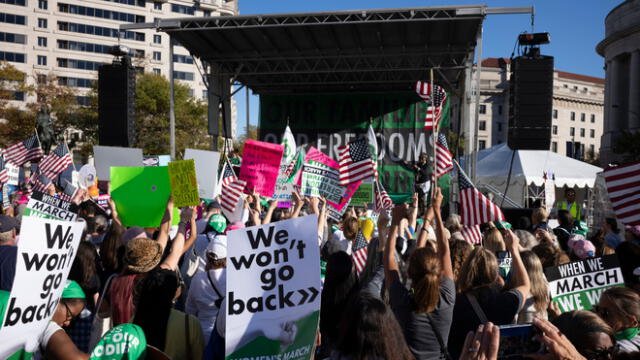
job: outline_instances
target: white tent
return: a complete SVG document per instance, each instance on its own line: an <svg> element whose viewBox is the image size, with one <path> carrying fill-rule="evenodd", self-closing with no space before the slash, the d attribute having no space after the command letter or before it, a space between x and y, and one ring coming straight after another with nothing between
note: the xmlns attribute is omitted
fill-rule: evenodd
<svg viewBox="0 0 640 360"><path fill-rule="evenodd" d="M513 155L513 167L507 196L520 205L524 207L526 197L530 195L530 187L544 187L544 173L552 173L555 177L556 189L565 187L586 188L593 188L597 173L603 169L550 151L518 150L513 151L505 144L501 144L478 152L476 179L476 186L487 185L501 192L505 191L511 159ZM578 191L578 200L586 200L586 191Z"/></svg>

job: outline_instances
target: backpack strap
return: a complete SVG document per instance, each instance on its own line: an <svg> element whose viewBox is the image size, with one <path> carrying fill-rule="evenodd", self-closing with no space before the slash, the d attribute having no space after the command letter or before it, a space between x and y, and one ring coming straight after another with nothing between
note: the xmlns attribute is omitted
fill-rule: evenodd
<svg viewBox="0 0 640 360"><path fill-rule="evenodd" d="M441 334L437 328L434 324L430 313L427 313L427 318L432 329L433 330L439 344L440 345L441 357L447 360L451 360L452 359L447 347L446 343L445 343Z"/></svg>
<svg viewBox="0 0 640 360"><path fill-rule="evenodd" d="M470 292L465 293L465 294L471 305L476 315L482 324L484 324L488 322L488 320L483 310L479 304L475 295Z"/></svg>

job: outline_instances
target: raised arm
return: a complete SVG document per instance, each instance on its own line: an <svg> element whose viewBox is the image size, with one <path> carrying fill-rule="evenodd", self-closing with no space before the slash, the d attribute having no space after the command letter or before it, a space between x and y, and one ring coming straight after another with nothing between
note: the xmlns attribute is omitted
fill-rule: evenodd
<svg viewBox="0 0 640 360"><path fill-rule="evenodd" d="M185 244L185 236L187 223L189 222L192 217L193 209L191 208L181 208L180 221L178 225L178 231L176 236L173 240L171 250L169 254L165 260L161 263L160 267L165 269L176 270L179 260L183 253L183 248Z"/></svg>
<svg viewBox="0 0 640 360"><path fill-rule="evenodd" d="M169 196L166 207L164 216L160 227L160 231L158 236L157 241L161 246L163 252L168 242L169 236L169 232L171 227L173 212L174 203L173 202L172 196Z"/></svg>
<svg viewBox="0 0 640 360"><path fill-rule="evenodd" d="M512 272L511 287L519 291L524 299L528 297L530 290L530 280L523 262L520 255L519 242L519 238L509 228L505 237L505 242L507 249L511 254L512 258L512 266L511 268Z"/></svg>
<svg viewBox="0 0 640 360"><path fill-rule="evenodd" d="M319 245L322 245L322 241L324 237L324 234L327 223L326 219L327 215L327 203L325 198L321 197L319 199L319 206L318 223L317 227L318 231L318 241Z"/></svg>
<svg viewBox="0 0 640 360"><path fill-rule="evenodd" d="M197 230L196 222L197 210L196 212L193 208L192 215L192 216L190 220L190 229L191 229L189 238L186 241L183 247L182 254L186 253L189 250L196 240L198 235Z"/></svg>
<svg viewBox="0 0 640 360"><path fill-rule="evenodd" d="M277 207L277 202L276 200L272 200L265 216L265 217L262 222L263 225L271 223L273 213Z"/></svg>
<svg viewBox="0 0 640 360"><path fill-rule="evenodd" d="M418 194L414 193L412 197L411 212L410 210L408 221L408 225L412 228L415 233L416 229L417 220L418 212Z"/></svg>
<svg viewBox="0 0 640 360"><path fill-rule="evenodd" d="M395 206L392 213L392 219L391 226L384 250L383 261L385 273L385 288L389 289L394 282L399 279L400 270L395 257L396 239L398 235L400 227L400 223L406 212L406 208L404 204L400 204Z"/></svg>
<svg viewBox="0 0 640 360"><path fill-rule="evenodd" d="M437 250L441 265L441 276L448 278L453 279L453 272L450 254L449 241L445 237L445 228L441 213L441 207L443 196L440 188L435 186L434 193L434 198L432 202L432 206L435 217L436 225Z"/></svg>
<svg viewBox="0 0 640 360"><path fill-rule="evenodd" d="M297 218L304 204L303 200L300 196L295 190L293 193L293 197L295 202L294 209L292 213L291 218Z"/></svg>
<svg viewBox="0 0 640 360"><path fill-rule="evenodd" d="M119 226L123 226L118 214L115 202L110 198L109 198L108 202L110 210L111 210L111 215L113 222L118 224Z"/></svg>
<svg viewBox="0 0 640 360"><path fill-rule="evenodd" d="M417 239L417 245L416 243L417 248L421 248L426 246L428 239L428 230L432 227L431 224L434 218L433 207L429 207L425 213L423 219L423 224Z"/></svg>

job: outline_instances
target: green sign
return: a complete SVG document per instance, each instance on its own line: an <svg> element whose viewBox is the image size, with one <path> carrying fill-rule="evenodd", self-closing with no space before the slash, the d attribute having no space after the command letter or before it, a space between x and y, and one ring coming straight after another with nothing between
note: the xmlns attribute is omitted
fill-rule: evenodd
<svg viewBox="0 0 640 360"><path fill-rule="evenodd" d="M168 168L169 175L171 186L171 191L175 205L176 207L194 206L198 205L200 202L196 177L195 161L192 159L188 160L174 161L169 163Z"/></svg>
<svg viewBox="0 0 640 360"><path fill-rule="evenodd" d="M110 172L112 200L116 203L118 214L124 226L156 227L160 226L171 191L167 166L160 167L111 167ZM174 207L173 224L179 222L179 214Z"/></svg>
<svg viewBox="0 0 640 360"><path fill-rule="evenodd" d="M354 194L351 199L350 206L366 206L372 203L373 199L373 183L366 183L362 182Z"/></svg>
<svg viewBox="0 0 640 360"><path fill-rule="evenodd" d="M416 161L421 153L432 155L434 150L430 144L431 131L423 130L428 104L420 99L414 92L397 94L324 94L302 95L260 95L260 140L279 144L288 119L297 144L307 147L313 146L338 161L338 147L366 134L370 120L378 141L378 159L380 179L390 196L412 193L414 189L414 173L410 169L410 165ZM440 123L440 130L449 128L449 101L444 104L443 117ZM446 193L448 193L449 176L445 175L438 183L447 182Z"/></svg>

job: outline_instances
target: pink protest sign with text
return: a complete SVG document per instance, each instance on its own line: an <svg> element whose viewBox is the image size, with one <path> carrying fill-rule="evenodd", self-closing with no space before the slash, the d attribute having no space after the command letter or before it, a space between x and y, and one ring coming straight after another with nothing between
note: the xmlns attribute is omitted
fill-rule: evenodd
<svg viewBox="0 0 640 360"><path fill-rule="evenodd" d="M267 197L272 197L274 192L284 148L282 145L269 143L253 140L246 140L243 150L242 163L239 176L240 179L246 181L246 191L250 192L254 189L261 195Z"/></svg>

